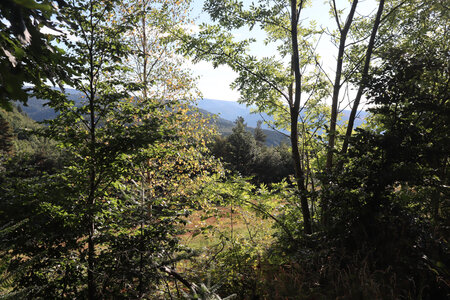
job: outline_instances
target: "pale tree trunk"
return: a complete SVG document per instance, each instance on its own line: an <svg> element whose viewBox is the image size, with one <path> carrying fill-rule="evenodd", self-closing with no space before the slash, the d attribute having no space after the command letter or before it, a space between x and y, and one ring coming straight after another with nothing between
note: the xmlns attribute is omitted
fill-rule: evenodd
<svg viewBox="0 0 450 300"><path fill-rule="evenodd" d="M146 101L148 96L148 83L147 79L148 73L147 69L148 59L148 54L147 35L146 17L147 11L146 13L147 5L147 1L143 1L142 6L143 10L142 15L142 39L141 37L142 42L143 64L143 72L142 76L143 86L143 97L144 101Z"/></svg>

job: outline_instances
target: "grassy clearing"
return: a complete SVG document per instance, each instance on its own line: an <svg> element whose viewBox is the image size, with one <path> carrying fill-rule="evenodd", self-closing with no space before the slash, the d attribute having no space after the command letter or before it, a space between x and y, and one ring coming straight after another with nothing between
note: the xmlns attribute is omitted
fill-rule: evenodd
<svg viewBox="0 0 450 300"><path fill-rule="evenodd" d="M186 227L187 232L180 237L182 244L196 250L201 250L221 243L225 240L231 242L242 239L246 239L259 244L263 241L268 245L272 240L272 230L273 221L269 219L263 219L253 213L239 207L218 207L214 215L207 215L201 211L194 212L188 219L188 223Z"/></svg>

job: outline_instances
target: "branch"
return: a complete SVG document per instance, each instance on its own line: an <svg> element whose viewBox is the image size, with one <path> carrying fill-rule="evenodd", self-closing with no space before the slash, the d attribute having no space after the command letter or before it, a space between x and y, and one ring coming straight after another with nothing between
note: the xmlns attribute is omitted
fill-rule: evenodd
<svg viewBox="0 0 450 300"><path fill-rule="evenodd" d="M281 226L286 233L292 241L296 241L295 240L292 234L283 222L282 222L277 218L262 208L248 200L244 200L244 202L249 204L253 206L255 209L264 214L272 219Z"/></svg>
<svg viewBox="0 0 450 300"><path fill-rule="evenodd" d="M267 122L263 115L260 112L259 114L260 116L263 120L266 125L270 127L273 131L277 132L282 135L288 138L291 136L289 135L284 133L271 124Z"/></svg>
<svg viewBox="0 0 450 300"><path fill-rule="evenodd" d="M342 31L339 18L336 6L335 0L333 0L332 3L332 8L333 6L335 20L338 27L340 33L342 33Z"/></svg>
<svg viewBox="0 0 450 300"><path fill-rule="evenodd" d="M182 283L188 288L191 289L193 288L193 284L188 281L182 277L179 273L172 269L166 266L162 266L158 269L163 272L164 272L173 277Z"/></svg>
<svg viewBox="0 0 450 300"><path fill-rule="evenodd" d="M287 95L277 86L272 82L259 74L256 73L245 65L238 61L233 62L238 67L244 69L245 71L258 78L262 81L266 83L275 90L284 98L288 101L289 101L289 99ZM206 55L211 55L217 57L221 57L226 56L224 57L228 58L231 62L233 59L230 54L225 53L221 53L211 50L214 48L210 47L207 51L199 47L194 45L193 47L198 51ZM230 66L234 65L233 64L228 62L226 63L222 63Z"/></svg>

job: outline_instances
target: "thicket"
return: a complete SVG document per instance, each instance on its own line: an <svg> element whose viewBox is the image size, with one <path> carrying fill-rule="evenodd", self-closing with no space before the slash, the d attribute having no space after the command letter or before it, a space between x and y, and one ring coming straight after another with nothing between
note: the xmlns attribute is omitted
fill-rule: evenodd
<svg viewBox="0 0 450 300"><path fill-rule="evenodd" d="M259 123L252 135L247 129L243 118L239 116L236 120L231 134L227 136L217 136L214 141L210 146L211 152L215 157L220 159L226 168L244 177L251 177L251 182L257 185L276 183L293 175L292 158L288 145L283 143L277 146L268 147L265 143L266 136L261 129L261 123Z"/></svg>
<svg viewBox="0 0 450 300"><path fill-rule="evenodd" d="M248 7L234 1L206 1L205 8L217 25L204 24L197 33L187 31L189 1L60 1L56 8L48 1L4 0L0 5L1 81L0 142L0 299L86 299L220 299L227 296L248 299L444 299L450 297L449 116L449 88L448 9L439 1L379 1L372 17L357 14L358 0L340 11L335 1L330 1L330 12L336 22L336 31L328 32L338 51L334 81L327 75L314 51L315 38L325 33L312 24L306 25L301 21L306 1L262 1ZM195 84L177 51L198 60L210 60L215 65L226 64L239 73L233 86L241 92L241 101L273 116L272 125L290 133L291 146L266 147L260 124L253 135L246 130L245 120L238 118L230 136L217 137L209 121L192 109L192 100L198 97ZM229 29L258 25L268 34L267 43L277 42L280 58L258 58L246 52L253 40L235 41ZM36 124L12 106L14 99L25 103L29 94L46 100L59 116L45 124ZM351 96L343 88L356 87L349 123L339 126L339 102ZM363 126L354 130L355 113L364 94L369 105L370 117ZM77 105L64 94L64 83L83 93L83 102ZM41 33L42 25L57 29L56 18L63 30L60 36ZM46 86L46 79L52 80L59 88ZM331 96L331 109L324 103Z"/></svg>

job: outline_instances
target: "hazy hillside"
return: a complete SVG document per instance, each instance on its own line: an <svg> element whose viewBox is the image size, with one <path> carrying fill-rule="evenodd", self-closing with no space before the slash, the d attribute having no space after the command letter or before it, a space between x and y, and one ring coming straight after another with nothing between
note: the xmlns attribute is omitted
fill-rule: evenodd
<svg viewBox="0 0 450 300"><path fill-rule="evenodd" d="M47 101L45 100L35 98L37 97L32 97L28 99L27 106L17 103L27 115L34 120L40 122L45 120L54 118L57 115L53 109L46 105ZM75 90L71 89L67 89L66 91L68 95L69 99L75 101L75 103L79 103L81 101L81 97L79 92Z"/></svg>
<svg viewBox="0 0 450 300"><path fill-rule="evenodd" d="M218 115L222 118L227 120L234 121L237 117L242 116L245 120L248 126L252 127L256 127L257 121L265 119L270 120L272 119L266 114L257 114L251 113L251 108L239 103L231 101L218 100L210 99L202 99L198 101L198 107ZM264 123L261 128L269 129Z"/></svg>
<svg viewBox="0 0 450 300"><path fill-rule="evenodd" d="M198 105L201 112L207 115L217 114L217 112L208 110L205 106L217 111L218 108L214 109L215 104L220 103L220 109L225 112L226 118L221 114L214 120L219 132L223 135L227 135L231 134L235 119L239 116L243 116L248 126L248 130L253 133L255 125L260 118L260 115L250 114L249 110L243 105L230 101L206 100L201 100ZM55 111L47 105L45 105L46 101L33 97L28 100L27 106L20 105L24 112L32 119L40 122L45 120L54 118L56 115ZM286 136L273 130L263 129L263 130L267 137L266 144L270 146L278 145L282 142L288 142ZM79 103L81 100L79 92L72 89L67 89L68 94L70 99L75 101L75 103Z"/></svg>
<svg viewBox="0 0 450 300"><path fill-rule="evenodd" d="M230 134L237 117L242 116L248 126L248 130L253 132L256 125L259 120L271 120L271 117L266 114L257 114L251 113L251 108L237 102L211 99L203 99L198 101L198 106L201 111L206 114L217 114L218 116L215 122L220 133L224 135ZM28 102L28 106L23 107L23 111L27 113L33 120L40 121L53 118L56 114L52 109L44 105L45 101L31 97ZM268 129L267 125L263 124L262 127L267 137L267 145L279 145L282 141L289 142L284 134ZM77 90L68 89L69 98L78 103L81 99ZM362 110L355 122L355 127L360 126L363 122L363 118L368 114ZM350 110L344 110L343 113L342 122L346 121L350 114Z"/></svg>
<svg viewBox="0 0 450 300"><path fill-rule="evenodd" d="M227 120L234 121L237 117L242 116L245 120L248 126L252 127L256 127L257 121L272 120L272 118L265 113L261 114L257 113L251 113L251 107L247 107L246 105L231 101L218 100L210 99L203 99L198 101L198 107L218 115L222 118ZM356 127L360 126L363 122L363 120L366 116L368 112L362 111L359 114L359 118L356 119L354 126ZM350 110L343 110L342 122L348 120L350 114ZM268 129L267 125L264 124L262 127Z"/></svg>
<svg viewBox="0 0 450 300"><path fill-rule="evenodd" d="M289 143L289 139L283 134L275 131L274 130L262 129L266 137L266 144L269 146L275 146L281 144L282 142ZM218 130L222 135L226 136L232 134L232 129L235 125L233 121L227 120L223 118L216 116L215 121L215 125L217 126ZM199 107L199 111L203 113L208 115L212 115L212 113L204 109L200 108ZM247 130L253 133L256 127L247 126Z"/></svg>

